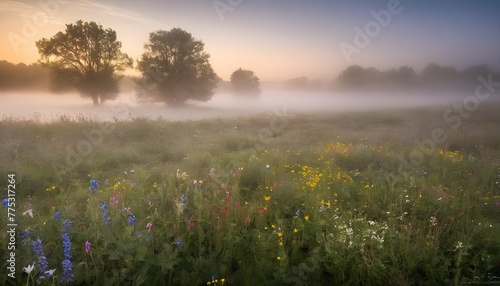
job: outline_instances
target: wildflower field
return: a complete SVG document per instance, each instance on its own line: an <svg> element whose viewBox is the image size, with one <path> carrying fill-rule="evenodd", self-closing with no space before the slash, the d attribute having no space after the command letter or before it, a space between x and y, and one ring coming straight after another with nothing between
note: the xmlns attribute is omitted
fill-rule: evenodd
<svg viewBox="0 0 500 286"><path fill-rule="evenodd" d="M455 129L442 120L443 108L313 115L288 115L277 118L272 114L251 118L178 122L137 118L130 121L116 121L107 126L110 132L93 133L103 125L93 119L60 117L56 122L48 124L4 118L0 123L0 174L3 204L9 205L6 187L11 173L16 175L16 278L7 277L7 255L2 255L1 285L456 285L494 283L500 276L500 126L499 104L482 107ZM1 253L6 253L9 241L7 207L2 207ZM446 132L447 139L440 144L419 146L438 127ZM88 153L78 146L86 140L92 144Z"/></svg>

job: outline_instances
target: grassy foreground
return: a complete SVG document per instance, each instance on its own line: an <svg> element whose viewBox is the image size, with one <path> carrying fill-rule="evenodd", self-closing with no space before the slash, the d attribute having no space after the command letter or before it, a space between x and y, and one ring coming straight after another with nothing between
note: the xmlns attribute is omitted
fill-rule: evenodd
<svg viewBox="0 0 500 286"><path fill-rule="evenodd" d="M105 124L82 118L61 117L60 121L49 124L3 119L0 123L0 178L2 185L1 199L7 198L8 174L14 173L16 182L16 279L3 274L0 281L7 285L64 284L91 285L445 285L493 282L500 273L500 116L498 104L490 104L463 118L457 128L442 119L445 108L335 114L291 115L282 110L252 118L179 122L139 119ZM448 137L440 144L429 144L435 128L440 128ZM8 248L9 234L2 230L0 245L3 253ZM7 225L7 208L2 206L2 226ZM5 254L2 258L2 274L8 265ZM28 274L23 268L34 264L34 269Z"/></svg>

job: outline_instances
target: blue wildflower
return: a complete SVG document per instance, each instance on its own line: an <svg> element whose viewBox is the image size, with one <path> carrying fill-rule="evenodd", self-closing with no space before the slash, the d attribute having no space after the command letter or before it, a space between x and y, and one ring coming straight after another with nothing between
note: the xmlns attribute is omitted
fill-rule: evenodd
<svg viewBox="0 0 500 286"><path fill-rule="evenodd" d="M297 217L300 216L301 210L302 209L298 208L295 210L295 214Z"/></svg>
<svg viewBox="0 0 500 286"><path fill-rule="evenodd" d="M136 216L133 214L129 214L129 219L128 223L131 225L134 225L136 221Z"/></svg>
<svg viewBox="0 0 500 286"><path fill-rule="evenodd" d="M30 237L32 233L30 230L26 229L27 230L23 230L20 234L21 235L19 235L22 240L22 244L25 245L26 245L27 241Z"/></svg>
<svg viewBox="0 0 500 286"><path fill-rule="evenodd" d="M2 203L4 207L8 207L8 199L4 199L3 198Z"/></svg>
<svg viewBox="0 0 500 286"><path fill-rule="evenodd" d="M178 239L180 240L176 241L175 245L176 243L176 246L182 246L183 244L183 240L182 239Z"/></svg>
<svg viewBox="0 0 500 286"><path fill-rule="evenodd" d="M46 278L50 278L56 270L57 269L50 269L52 270L45 271L46 277Z"/></svg>
<svg viewBox="0 0 500 286"><path fill-rule="evenodd" d="M69 260L72 258L70 253L71 249L71 244L69 236L67 233L63 233L62 235L63 247L63 251L65 259Z"/></svg>
<svg viewBox="0 0 500 286"><path fill-rule="evenodd" d="M103 223L104 225L108 225L110 220L109 217L106 204L105 202L101 201L101 211Z"/></svg>
<svg viewBox="0 0 500 286"><path fill-rule="evenodd" d="M92 179L91 181L90 179L90 185L89 190L93 193L91 194L95 194L97 190L99 184L97 180Z"/></svg>
<svg viewBox="0 0 500 286"><path fill-rule="evenodd" d="M70 226L71 222L67 219L63 221L62 226L64 233L69 233L70 229Z"/></svg>
<svg viewBox="0 0 500 286"><path fill-rule="evenodd" d="M68 233L63 233L62 235L63 247L64 260L62 262L63 272L63 276L61 280L61 282L72 282L74 279L73 268L72 264L70 260L72 257L70 253L71 249L71 244L70 239Z"/></svg>
<svg viewBox="0 0 500 286"><path fill-rule="evenodd" d="M58 222L60 221L61 217L61 211L56 211L54 215L54 219Z"/></svg>
<svg viewBox="0 0 500 286"><path fill-rule="evenodd" d="M138 231L134 234L138 237L140 237L141 234L140 231Z"/></svg>
<svg viewBox="0 0 500 286"><path fill-rule="evenodd" d="M36 239L38 240L32 241L32 245L33 251L38 258L38 268L40 273L44 273L48 267L48 263L47 258L46 258L44 253L42 241L41 239ZM41 279L46 278L42 275L40 275L38 279L39 282Z"/></svg>
<svg viewBox="0 0 500 286"><path fill-rule="evenodd" d="M183 209L186 205L188 201L187 195L186 197L184 194L181 195L180 204Z"/></svg>
<svg viewBox="0 0 500 286"><path fill-rule="evenodd" d="M67 259L63 260L61 264L62 264L63 272L63 276L61 280L62 283L70 282L74 281L74 277L73 268L71 261Z"/></svg>

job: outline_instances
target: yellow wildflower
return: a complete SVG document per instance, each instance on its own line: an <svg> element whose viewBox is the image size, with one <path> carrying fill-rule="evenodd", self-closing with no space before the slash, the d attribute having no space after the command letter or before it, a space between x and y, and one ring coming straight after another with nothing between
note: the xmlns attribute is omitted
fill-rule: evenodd
<svg viewBox="0 0 500 286"><path fill-rule="evenodd" d="M307 221L309 220L309 215L307 215L303 218Z"/></svg>
<svg viewBox="0 0 500 286"><path fill-rule="evenodd" d="M293 229L294 233L297 233L299 230L295 228L294 227L294 231Z"/></svg>
<svg viewBox="0 0 500 286"><path fill-rule="evenodd" d="M267 201L269 201L271 197L272 196L264 196L264 200Z"/></svg>

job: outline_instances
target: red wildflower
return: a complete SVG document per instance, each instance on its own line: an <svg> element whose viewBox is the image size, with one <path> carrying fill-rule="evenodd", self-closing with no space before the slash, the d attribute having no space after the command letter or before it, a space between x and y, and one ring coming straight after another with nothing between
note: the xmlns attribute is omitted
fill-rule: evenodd
<svg viewBox="0 0 500 286"><path fill-rule="evenodd" d="M194 231L195 228L197 223L196 220L190 220L188 225L188 229L191 231Z"/></svg>

